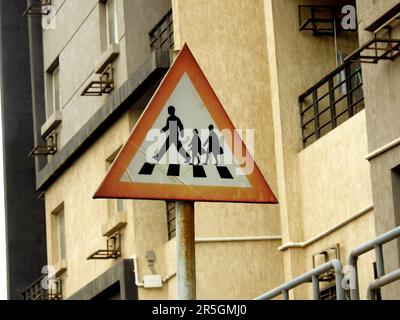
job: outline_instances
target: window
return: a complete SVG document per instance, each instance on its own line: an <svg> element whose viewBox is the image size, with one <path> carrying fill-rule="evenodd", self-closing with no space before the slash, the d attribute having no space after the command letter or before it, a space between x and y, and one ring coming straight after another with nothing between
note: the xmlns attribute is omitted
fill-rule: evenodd
<svg viewBox="0 0 400 320"><path fill-rule="evenodd" d="M394 210L394 217L396 226L400 226L400 165L393 169L391 174L392 176L392 191Z"/></svg>
<svg viewBox="0 0 400 320"><path fill-rule="evenodd" d="M167 224L168 240L171 240L176 237L176 219L175 202L168 201L167 203L166 201L167 220Z"/></svg>
<svg viewBox="0 0 400 320"><path fill-rule="evenodd" d="M47 118L51 117L54 113L61 110L61 101L60 78L60 68L58 58L53 64L53 66L49 69L48 74L48 89L47 114Z"/></svg>
<svg viewBox="0 0 400 320"><path fill-rule="evenodd" d="M113 44L118 43L118 32L117 19L116 0L108 0L105 5L106 7L106 15L107 31L107 35L108 45L112 45Z"/></svg>
<svg viewBox="0 0 400 320"><path fill-rule="evenodd" d="M108 205L109 215L110 217L114 215L116 213L122 213L126 212L126 204L125 200L121 199L117 199L113 200L108 200ZM120 146L106 161L106 170L108 171L115 159L119 152L121 148Z"/></svg>
<svg viewBox="0 0 400 320"><path fill-rule="evenodd" d="M55 211L52 216L52 249L53 259L56 263L65 259L66 259L66 244L65 221L65 215L63 205L62 208Z"/></svg>
<svg viewBox="0 0 400 320"><path fill-rule="evenodd" d="M329 286L322 289L320 289L320 300L324 301L328 301L337 300L336 290L336 286L335 282L334 282L329 285ZM350 297L350 290L345 290L344 300L351 300Z"/></svg>
<svg viewBox="0 0 400 320"><path fill-rule="evenodd" d="M59 111L61 106L61 101L60 96L61 98L60 91L60 82L59 77L60 71L59 64L53 72L52 76L53 92L53 97L54 111Z"/></svg>

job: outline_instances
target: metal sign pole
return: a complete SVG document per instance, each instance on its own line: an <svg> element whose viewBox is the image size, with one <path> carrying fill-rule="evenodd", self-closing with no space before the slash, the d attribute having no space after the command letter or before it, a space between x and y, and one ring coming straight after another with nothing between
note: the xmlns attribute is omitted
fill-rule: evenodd
<svg viewBox="0 0 400 320"><path fill-rule="evenodd" d="M178 300L196 300L196 282L195 259L195 239L194 216L194 202L184 202L178 201L176 204L176 230L177 252L177 278Z"/></svg>

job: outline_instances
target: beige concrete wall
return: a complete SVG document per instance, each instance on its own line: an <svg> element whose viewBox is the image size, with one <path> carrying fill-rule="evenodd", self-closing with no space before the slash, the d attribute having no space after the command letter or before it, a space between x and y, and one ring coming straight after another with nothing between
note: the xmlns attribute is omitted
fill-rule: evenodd
<svg viewBox="0 0 400 320"><path fill-rule="evenodd" d="M400 122L398 108L398 103L400 96L397 83L400 70L400 59L393 61L381 61L375 65L364 65L363 70L364 86L369 148L371 153L396 139L400 138ZM392 170L400 165L399 157L400 153L400 148L398 145L371 160L372 189L375 208L375 217L376 233L381 234L395 227L400 225L400 208L396 203L400 186L395 183L396 175ZM362 30L381 16L395 5L400 3L398 0L382 1L358 1L360 28L360 37L364 43L373 37L373 33ZM400 243L392 242L384 247L386 273L400 267L400 254L399 247ZM398 299L400 295L400 289L397 282L383 291L383 298ZM392 38L400 39L400 25L392 29ZM380 34L380 37L388 35Z"/></svg>
<svg viewBox="0 0 400 320"><path fill-rule="evenodd" d="M323 232L372 203L368 162L364 159L367 149L365 114L360 114L304 150L302 145L298 101L297 97L335 68L335 45L333 37L315 37L310 33L298 31L298 4L328 4L316 1L280 1L265 1L265 7L268 53L269 60L276 149L276 162L277 166L283 242L302 242ZM311 269L311 255L324 249L326 242L324 238L307 249L286 249L284 264L286 281ZM357 48L358 42L356 34L342 34L338 38L339 49L350 51ZM346 228L342 228L332 236L344 247L356 243L348 238ZM294 297L307 297L307 290L298 290L299 295ZM365 235L365 239L373 238L374 234L373 229L369 228L369 233ZM355 231L357 223L347 226ZM345 262L347 257L342 257Z"/></svg>
<svg viewBox="0 0 400 320"><path fill-rule="evenodd" d="M327 135L299 153L299 173L298 177L301 184L301 207L304 239L309 239L321 232L349 218L373 204L372 199L370 171L369 162L364 158L368 150L367 141L365 111L362 111L336 129L327 134Z"/></svg>
<svg viewBox="0 0 400 320"><path fill-rule="evenodd" d="M300 122L298 103L298 96L336 67L335 62L334 40L329 37L314 37L308 33L298 32L298 4L305 4L300 1L265 1L265 10L268 50L268 59L270 67L271 93L276 151L276 160L279 188L278 196L281 201L280 210L283 241L300 241L303 237L303 223L299 214L301 210L300 203L301 187L297 178L299 170L298 153L302 148ZM294 253L287 253L285 263L285 277L287 281L303 271L301 255Z"/></svg>
<svg viewBox="0 0 400 320"><path fill-rule="evenodd" d="M398 101L400 94L397 89L397 78L400 68L399 60L391 62L389 61L382 61L376 65L363 65L363 75L366 80L364 87L367 109L369 144L370 153L395 139L400 136L400 129L396 101ZM359 2L360 36L362 44L363 43L373 38L373 34L363 30L378 17L382 15L394 5L399 3L399 1L394 1L377 1L376 3L369 1ZM400 38L400 27L397 27L392 30L392 38L396 39ZM384 33L382 36L387 37Z"/></svg>
<svg viewBox="0 0 400 320"><path fill-rule="evenodd" d="M127 70L128 74L132 74L140 66L145 62L149 55L151 50L149 33L161 19L171 8L171 0L137 0L133 1L129 0L124 0L124 6L126 29L127 45L126 49L129 54L127 56Z"/></svg>
<svg viewBox="0 0 400 320"><path fill-rule="evenodd" d="M362 34L362 29L366 27L375 21L386 12L399 2L398 0L356 0L357 6L357 14L358 22L360 26L359 30Z"/></svg>
<svg viewBox="0 0 400 320"><path fill-rule="evenodd" d="M96 70L96 64L103 55L103 50L102 35L105 31L105 25L101 25L102 4L97 0L83 1L72 0L53 3L57 9L55 29L45 29L43 33L44 63L44 70L46 79L47 103L51 100L50 76L46 73L57 58L59 59L60 73L62 123L58 130L58 140L59 148L63 147L69 140L107 100L108 96L94 97L80 96L83 90L92 80L98 80L99 76L95 74ZM123 0L116 0L119 44L120 56L113 62L114 74L114 86L118 87L127 80L125 25L123 10Z"/></svg>
<svg viewBox="0 0 400 320"><path fill-rule="evenodd" d="M112 266L115 261L89 261L85 259L97 249L105 249L106 239L102 237L101 226L108 221L107 200L94 201L92 197L97 187L106 173L106 160L125 140L128 134L128 117L126 116L117 121L108 132L106 137L100 138L92 148L86 152L84 157L79 158L46 192L46 215L48 248L51 248L52 231L50 213L63 202L65 218L67 259L66 263L67 271L63 277L64 283L64 298L69 296ZM128 225L123 235L122 251L128 256L133 254L135 247L132 217L133 207L128 205ZM57 260L52 255L52 250L49 250L48 255L49 264L56 264Z"/></svg>
<svg viewBox="0 0 400 320"><path fill-rule="evenodd" d="M301 184L301 211L303 226L304 242L333 227L353 217L373 205L371 186L370 167L369 163L365 158L367 151L367 141L365 111L362 111L344 123L338 128L299 153L299 180ZM343 264L347 264L350 252L356 247L373 238L375 234L374 213L371 211L304 249L305 261L304 269L312 269L312 255L322 251L336 244L340 245L340 257ZM365 298L367 284L373 280L373 271L372 264L375 260L371 254L362 258L363 262L359 265L360 271L361 296Z"/></svg>

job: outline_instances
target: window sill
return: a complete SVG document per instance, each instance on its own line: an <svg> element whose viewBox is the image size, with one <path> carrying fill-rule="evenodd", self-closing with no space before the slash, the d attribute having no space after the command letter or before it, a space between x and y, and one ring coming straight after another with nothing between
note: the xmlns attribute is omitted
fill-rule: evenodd
<svg viewBox="0 0 400 320"><path fill-rule="evenodd" d="M55 111L43 125L41 128L41 134L43 138L45 138L55 129L61 124L62 120L62 113L61 111L57 111L56 113Z"/></svg>
<svg viewBox="0 0 400 320"><path fill-rule="evenodd" d="M63 259L59 261L54 265L55 271L55 277L57 278L64 274L67 270L67 260L65 259Z"/></svg>
<svg viewBox="0 0 400 320"><path fill-rule="evenodd" d="M117 213L112 216L105 224L103 224L101 229L103 237L109 237L113 235L113 234L121 229L127 225L127 213L125 212L120 212L122 213Z"/></svg>
<svg viewBox="0 0 400 320"><path fill-rule="evenodd" d="M110 45L108 47L97 61L96 61L95 65L95 69L97 74L102 74L109 64L110 64L118 57L120 52L119 45L118 43Z"/></svg>

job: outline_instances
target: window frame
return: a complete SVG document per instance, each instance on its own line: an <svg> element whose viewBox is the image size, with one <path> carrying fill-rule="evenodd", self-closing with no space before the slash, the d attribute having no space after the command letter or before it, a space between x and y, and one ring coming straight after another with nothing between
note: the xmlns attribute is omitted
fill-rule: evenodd
<svg viewBox="0 0 400 320"><path fill-rule="evenodd" d="M51 252L53 261L55 263L61 263L62 261L67 259L67 245L66 226L65 211L64 204L62 204L54 210L51 214L51 240L52 248Z"/></svg>
<svg viewBox="0 0 400 320"><path fill-rule="evenodd" d="M105 3L105 15L107 39L107 46L110 46L114 44L118 44L119 43L118 28L118 18L116 0L107 0ZM110 17L113 17L113 21L111 23L110 21ZM112 33L111 26L113 26L113 35ZM110 10L112 10L112 14L110 16Z"/></svg>
<svg viewBox="0 0 400 320"><path fill-rule="evenodd" d="M47 96L46 103L46 119L50 119L54 114L62 110L61 97L61 80L60 82L61 69L58 56L57 58L48 69L46 73L47 74L46 87L46 93L47 91L46 98Z"/></svg>
<svg viewBox="0 0 400 320"><path fill-rule="evenodd" d="M110 217L114 215L114 214L118 214L125 213L127 210L126 201L123 199L109 199L108 202L108 213ZM106 164L106 173L108 172L112 164L115 160L117 156L122 148L122 144L107 158L105 162Z"/></svg>
<svg viewBox="0 0 400 320"><path fill-rule="evenodd" d="M176 238L176 203L173 201L166 201L166 211L167 225L167 229L168 241L172 240L172 239Z"/></svg>
<svg viewBox="0 0 400 320"><path fill-rule="evenodd" d="M65 218L65 212L63 208L61 211L57 213L58 230L59 246L59 258L61 261L66 259L67 258L66 249L66 237Z"/></svg>

